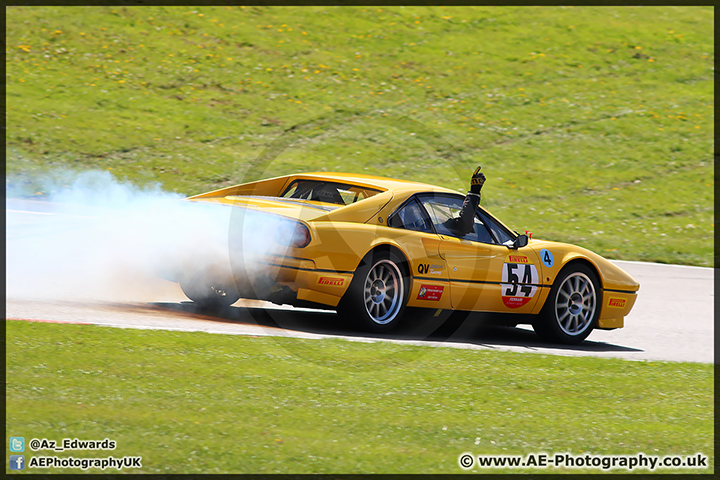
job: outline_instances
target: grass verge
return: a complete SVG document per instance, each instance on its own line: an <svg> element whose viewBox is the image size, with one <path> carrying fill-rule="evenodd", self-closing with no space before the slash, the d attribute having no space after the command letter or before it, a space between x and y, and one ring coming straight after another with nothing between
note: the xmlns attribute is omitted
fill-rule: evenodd
<svg viewBox="0 0 720 480"><path fill-rule="evenodd" d="M666 470L660 472L713 473L713 366L704 364L648 362L408 346L380 343L233 336L7 321L7 435L55 439L69 438L117 440L117 449L111 452L71 452L76 457L141 455L144 473L460 473L459 454L524 455L533 452L618 455L691 455L701 452L710 458L708 470ZM568 470L542 469L488 470L482 473L555 473ZM66 458L70 453L38 452ZM60 470L38 469L34 473L56 473ZM596 470L579 469L573 473L600 473Z"/></svg>

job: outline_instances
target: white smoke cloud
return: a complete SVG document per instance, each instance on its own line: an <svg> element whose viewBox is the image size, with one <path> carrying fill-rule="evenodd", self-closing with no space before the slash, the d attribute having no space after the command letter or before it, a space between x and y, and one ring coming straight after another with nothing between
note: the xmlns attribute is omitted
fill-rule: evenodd
<svg viewBox="0 0 720 480"><path fill-rule="evenodd" d="M179 276L199 272L221 279L231 279L231 263L254 265L243 269L247 275L260 275L256 261L259 256L283 253L284 248L272 241L272 235L287 235L286 224L261 215L238 215L232 207L184 200L184 196L163 191L159 185L142 188L118 180L108 171L93 171L78 173L65 171L32 180L48 193L43 200L26 199L33 192L19 182L8 181L6 193L7 298L35 298L48 300L87 299L115 300L124 299L150 300L161 288L167 288L167 282L159 279L178 280ZM231 222L241 222L242 242L242 252L229 253L228 242Z"/></svg>

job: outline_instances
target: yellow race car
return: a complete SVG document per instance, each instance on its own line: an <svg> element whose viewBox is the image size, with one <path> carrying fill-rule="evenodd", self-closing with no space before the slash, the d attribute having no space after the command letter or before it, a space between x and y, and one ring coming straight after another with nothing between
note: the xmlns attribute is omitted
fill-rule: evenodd
<svg viewBox="0 0 720 480"><path fill-rule="evenodd" d="M636 301L639 283L605 258L578 246L534 239L516 233L480 206L475 212L473 231L463 236L449 227L449 221L458 216L465 197L452 190L422 183L358 174L334 173L303 173L248 183L190 197L190 201L232 206L230 244L231 269L190 269L178 279L188 298L204 306L227 307L242 297L284 304L336 309L341 320L352 320L373 331L387 331L400 321L406 307L515 314L518 323L530 323L539 335L554 342L579 343L594 329L619 329Z"/></svg>

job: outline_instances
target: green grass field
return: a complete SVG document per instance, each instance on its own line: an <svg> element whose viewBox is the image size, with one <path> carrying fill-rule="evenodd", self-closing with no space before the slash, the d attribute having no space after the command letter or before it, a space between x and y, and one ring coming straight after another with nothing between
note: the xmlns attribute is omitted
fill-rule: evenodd
<svg viewBox="0 0 720 480"><path fill-rule="evenodd" d="M73 452L74 457L143 456L141 473L461 473L457 458L464 452L491 455L524 455L533 452L609 455L693 455L699 452L710 458L708 470L659 470L655 473L712 473L714 469L713 444L713 365L584 358L329 340L248 337L9 321L7 325L7 396L6 429L9 436L58 440L68 438L116 440L118 448L111 452ZM596 469L494 469L482 473L602 473ZM67 473L71 470L33 469L33 473Z"/></svg>
<svg viewBox="0 0 720 480"><path fill-rule="evenodd" d="M6 182L39 199L51 195L39 178L65 171L106 170L141 187L161 182L164 189L189 195L246 181L304 171L349 171L417 180L465 191L476 164L488 175L482 203L517 231L532 230L534 237L576 243L609 258L713 266L714 9L704 7L41 7L6 8ZM145 473L460 473L458 455L552 453L691 455L700 452L711 458L709 470L661 470L670 473L713 473L713 365L616 360L408 346L150 331L8 321L6 339L6 429L9 437L116 439L117 451L92 453L92 457L142 455ZM555 469L481 471L485 473L558 473ZM41 469L34 473L72 473L68 470Z"/></svg>
<svg viewBox="0 0 720 480"><path fill-rule="evenodd" d="M518 231L529 230L537 237L580 244L610 258L713 266L713 118L714 12L712 7L192 7L8 7L6 27L7 81L7 172L14 182L26 183L31 194L42 195L33 176L61 166L75 170L106 169L141 186L160 181L166 189L192 194L261 177L316 170L363 172L424 181L463 190L474 167L480 163L488 176L483 203Z"/></svg>

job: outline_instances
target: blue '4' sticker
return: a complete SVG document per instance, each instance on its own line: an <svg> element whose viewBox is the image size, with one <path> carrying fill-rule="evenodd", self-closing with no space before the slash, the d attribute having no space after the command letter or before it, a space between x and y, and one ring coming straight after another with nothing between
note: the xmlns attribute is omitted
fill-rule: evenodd
<svg viewBox="0 0 720 480"><path fill-rule="evenodd" d="M546 249L541 249L540 254L541 260L546 267L551 268L554 264L554 258L550 251Z"/></svg>

